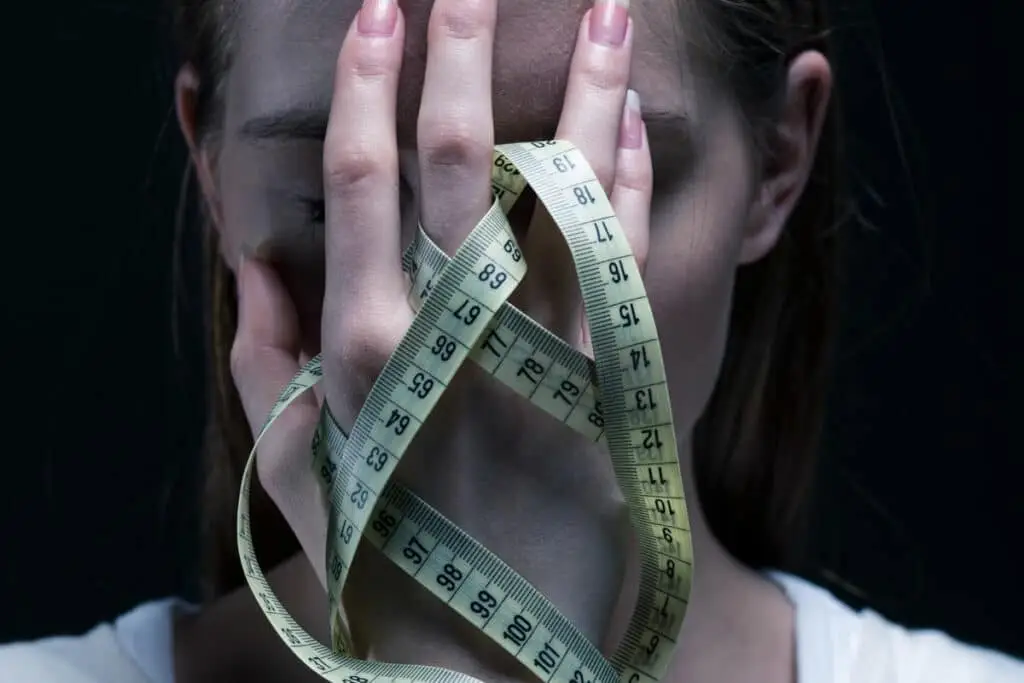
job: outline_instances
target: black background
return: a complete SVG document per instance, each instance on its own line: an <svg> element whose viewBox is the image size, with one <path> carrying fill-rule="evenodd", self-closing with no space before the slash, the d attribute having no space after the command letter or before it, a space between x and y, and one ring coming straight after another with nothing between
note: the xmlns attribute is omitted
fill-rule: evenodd
<svg viewBox="0 0 1024 683"><path fill-rule="evenodd" d="M184 156L171 108L173 65L159 8L154 2L81 0L47 4L45 17L9 25L27 41L7 70L5 239L5 401L0 511L0 641L78 631L149 598L171 594L195 595L196 560L194 494L202 405L198 307L191 281L196 245L187 241L180 270L176 265L174 228ZM879 2L836 16L836 33L843 47L839 68L862 224L850 226L849 296L815 520L815 566L807 574L855 605L869 605L908 625L942 628L959 637L1024 655L1022 527L1024 523L1020 431L1010 389L1019 389L1019 309L1009 207L1018 189L1011 184L1009 32L994 3L903 2Z"/></svg>

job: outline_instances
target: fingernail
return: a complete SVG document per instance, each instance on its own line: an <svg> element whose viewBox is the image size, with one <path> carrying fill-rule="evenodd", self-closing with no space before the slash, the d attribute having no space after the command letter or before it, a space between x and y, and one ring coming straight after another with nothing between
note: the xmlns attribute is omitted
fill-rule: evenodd
<svg viewBox="0 0 1024 683"><path fill-rule="evenodd" d="M639 94L634 89L628 89L626 95L626 99L620 129L620 147L627 149L638 149L642 147L643 141L641 106Z"/></svg>
<svg viewBox="0 0 1024 683"><path fill-rule="evenodd" d="M624 42L627 30L629 15L629 0L598 0L594 5L591 11L589 23L589 38L592 43L616 47L621 46Z"/></svg>
<svg viewBox="0 0 1024 683"><path fill-rule="evenodd" d="M364 0L357 21L357 29L360 34L368 36L391 37L394 33L397 21L397 0Z"/></svg>

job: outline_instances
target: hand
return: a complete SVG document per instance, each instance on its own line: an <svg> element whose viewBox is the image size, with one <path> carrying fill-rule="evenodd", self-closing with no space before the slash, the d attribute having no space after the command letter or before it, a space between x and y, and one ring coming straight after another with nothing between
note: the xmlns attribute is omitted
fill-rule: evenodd
<svg viewBox="0 0 1024 683"><path fill-rule="evenodd" d="M606 628L621 584L627 528L608 456L466 363L395 475L525 575L597 643ZM402 236L398 194L400 166L395 136L397 87L404 42L404 21L399 15L393 36L365 36L353 24L340 51L325 157L327 271L322 333L326 400L342 427L350 428L378 373L412 321L400 259ZM436 0L428 33L428 60L418 125L417 188L421 221L432 238L451 255L491 205L490 174L494 136L491 106L491 60L497 3L474 0ZM624 116L632 34L618 47L592 43L583 18L557 136L575 142L593 166L611 199L641 265L646 252L652 169L645 134L626 124L640 121L638 112ZM500 675L508 658L371 549L362 549L351 572L345 603L357 636L378 658L441 664L481 675ZM278 393L299 367L297 325L292 305L270 268L251 261L240 267L241 313L232 366L251 426L258 430ZM300 539L322 582L326 520L309 463L309 442L319 411L314 397L304 397L285 413L265 438L258 457L258 476ZM514 299L521 308L578 348L587 349L582 303L568 251L543 208L537 206L522 246L532 269Z"/></svg>

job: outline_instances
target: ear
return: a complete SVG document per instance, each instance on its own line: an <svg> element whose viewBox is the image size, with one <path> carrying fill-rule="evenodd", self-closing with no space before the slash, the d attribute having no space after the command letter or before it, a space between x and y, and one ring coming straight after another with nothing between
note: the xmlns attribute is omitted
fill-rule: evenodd
<svg viewBox="0 0 1024 683"><path fill-rule="evenodd" d="M206 207L216 229L220 231L221 223L220 204L214 180L212 157L210 149L202 144L197 126L197 105L200 80L192 65L186 64L178 72L175 83L175 105L180 128L188 147L191 162L195 170Z"/></svg>
<svg viewBox="0 0 1024 683"><path fill-rule="evenodd" d="M820 52L808 51L801 54L791 62L787 77L786 90L778 122L770 134L768 156L757 197L752 207L740 253L740 263L751 263L762 258L774 247L802 193L815 161L819 139L828 107L832 85L832 73L827 59Z"/></svg>

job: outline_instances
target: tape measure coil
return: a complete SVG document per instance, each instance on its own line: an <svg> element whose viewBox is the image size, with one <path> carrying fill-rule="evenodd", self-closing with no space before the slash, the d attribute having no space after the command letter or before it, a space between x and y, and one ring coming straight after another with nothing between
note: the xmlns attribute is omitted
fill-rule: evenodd
<svg viewBox="0 0 1024 683"><path fill-rule="evenodd" d="M334 651L316 642L282 609L256 562L249 531L248 504L254 449L245 471L239 505L239 550L247 579L268 618L291 649L326 680L363 683L380 680L475 681L470 676L431 667L367 662L349 657L350 639L337 602L359 540L364 535L397 565L511 653L542 680L591 683L659 681L665 671L684 615L692 569L692 554L667 385L653 317L625 237L607 199L582 154L570 142L551 141L497 146L493 178L496 203L450 260L421 229L402 259L410 280L410 302L418 311L413 324L378 378L348 437L325 409L314 439L313 464L331 501L327 562ZM449 381L468 358L546 412L594 440L606 442L640 542L642 573L637 608L616 655L609 662L534 587L414 494L387 480ZM596 360L591 361L505 302L527 269L505 215L529 181L569 244L580 280ZM260 437L291 401L322 378L319 357L310 362L286 388L261 431ZM603 265L614 277L601 277Z"/></svg>

